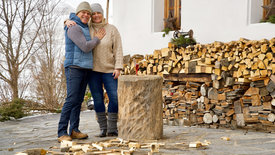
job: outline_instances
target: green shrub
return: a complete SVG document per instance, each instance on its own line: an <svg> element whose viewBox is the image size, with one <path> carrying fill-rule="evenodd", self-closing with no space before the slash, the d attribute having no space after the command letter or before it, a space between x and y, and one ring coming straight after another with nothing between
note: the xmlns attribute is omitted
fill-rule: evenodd
<svg viewBox="0 0 275 155"><path fill-rule="evenodd" d="M269 19L263 19L259 22L261 23L268 22L275 24L275 15L272 15L267 18Z"/></svg>
<svg viewBox="0 0 275 155"><path fill-rule="evenodd" d="M195 45L196 43L195 39L191 38L186 38L185 36L181 36L178 38L172 38L171 41L176 47L187 47L189 45Z"/></svg>
<svg viewBox="0 0 275 155"><path fill-rule="evenodd" d="M169 28L165 28L161 31L164 32L162 36L163 37L164 37L169 34L170 31L173 31Z"/></svg>
<svg viewBox="0 0 275 155"><path fill-rule="evenodd" d="M0 121L3 121L10 120L10 117L14 117L16 119L21 118L25 116L26 116L26 115L23 109L24 105L26 102L25 100L21 99L16 99L10 102L2 103L0 108L0 112L1 118L0 116Z"/></svg>
<svg viewBox="0 0 275 155"><path fill-rule="evenodd" d="M271 15L270 17L269 15L269 19L267 21L271 23L275 24L275 15Z"/></svg>
<svg viewBox="0 0 275 155"><path fill-rule="evenodd" d="M54 112L57 113L61 113L62 109L58 109Z"/></svg>

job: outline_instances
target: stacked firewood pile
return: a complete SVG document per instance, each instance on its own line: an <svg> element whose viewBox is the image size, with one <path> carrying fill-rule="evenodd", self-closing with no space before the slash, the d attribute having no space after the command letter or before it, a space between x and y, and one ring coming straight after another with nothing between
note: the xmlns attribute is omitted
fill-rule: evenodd
<svg viewBox="0 0 275 155"><path fill-rule="evenodd" d="M227 43L219 42L215 42L211 44L198 44L184 48L175 48L170 43L168 48L164 48L160 50L155 50L153 54L144 56L135 55L129 59L129 63L124 66L124 74L153 75L160 75L164 77L163 96L164 100L163 109L163 118L169 123L175 124L204 125L215 128L222 126L234 128L239 127L271 131L275 130L274 119L275 121L275 61L274 57L275 49L275 38L268 40L265 39L257 41L242 38L237 41L232 41Z"/></svg>

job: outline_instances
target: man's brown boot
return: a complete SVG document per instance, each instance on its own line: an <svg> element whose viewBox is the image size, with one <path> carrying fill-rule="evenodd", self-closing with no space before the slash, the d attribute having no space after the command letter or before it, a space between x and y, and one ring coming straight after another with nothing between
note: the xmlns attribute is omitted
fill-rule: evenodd
<svg viewBox="0 0 275 155"><path fill-rule="evenodd" d="M71 138L74 139L84 139L88 138L88 135L80 132L76 132L73 130L71 134Z"/></svg>
<svg viewBox="0 0 275 155"><path fill-rule="evenodd" d="M58 137L58 141L59 143L64 140L68 141L72 141L72 138L71 137L67 135L62 135L64 136Z"/></svg>

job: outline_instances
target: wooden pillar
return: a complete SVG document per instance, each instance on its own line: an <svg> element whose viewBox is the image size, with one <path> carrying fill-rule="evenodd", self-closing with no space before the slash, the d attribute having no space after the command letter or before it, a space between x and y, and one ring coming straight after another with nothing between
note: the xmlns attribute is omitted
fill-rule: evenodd
<svg viewBox="0 0 275 155"><path fill-rule="evenodd" d="M118 83L118 98L119 110L118 117L119 115L118 124L118 137L127 140L133 139L138 140L145 140L158 139L162 138L163 133L162 102L162 90L163 80L161 76L151 75L142 76L130 75L119 76Z"/></svg>

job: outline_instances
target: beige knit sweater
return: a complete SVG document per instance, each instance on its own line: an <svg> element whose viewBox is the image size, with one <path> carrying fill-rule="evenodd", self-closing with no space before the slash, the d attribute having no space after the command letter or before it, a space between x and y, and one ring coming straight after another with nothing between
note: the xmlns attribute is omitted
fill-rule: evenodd
<svg viewBox="0 0 275 155"><path fill-rule="evenodd" d="M107 23L99 23L101 24L96 23L92 23L90 27L90 33L93 38L94 36L94 32L98 30L99 28L104 27L106 34L102 40L100 42L93 50L93 61L94 65L93 70L98 72L109 73L113 73L114 69L122 69L123 67L123 57L122 44L120 34L115 26Z"/></svg>

